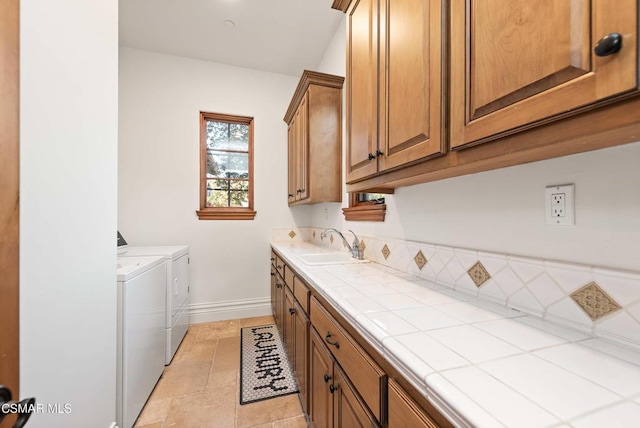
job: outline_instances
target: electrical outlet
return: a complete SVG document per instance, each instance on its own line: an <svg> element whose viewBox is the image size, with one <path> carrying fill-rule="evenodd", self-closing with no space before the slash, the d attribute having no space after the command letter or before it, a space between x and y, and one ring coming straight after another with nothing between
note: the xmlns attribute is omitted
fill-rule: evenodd
<svg viewBox="0 0 640 428"><path fill-rule="evenodd" d="M572 183L568 185L558 185L545 188L545 216L547 225L575 225L575 206L574 201L575 187Z"/></svg>
<svg viewBox="0 0 640 428"><path fill-rule="evenodd" d="M558 217L566 217L566 193L552 193L551 198L551 216L555 218Z"/></svg>

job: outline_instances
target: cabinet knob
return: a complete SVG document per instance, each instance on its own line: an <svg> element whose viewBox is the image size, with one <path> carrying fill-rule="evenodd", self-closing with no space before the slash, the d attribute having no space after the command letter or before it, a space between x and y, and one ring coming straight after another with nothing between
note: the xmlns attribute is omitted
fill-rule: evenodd
<svg viewBox="0 0 640 428"><path fill-rule="evenodd" d="M374 154L370 153L368 155L368 160L372 160L375 159L376 156Z"/></svg>
<svg viewBox="0 0 640 428"><path fill-rule="evenodd" d="M330 392L333 394L339 387L335 386L336 385L331 384L329 387Z"/></svg>
<svg viewBox="0 0 640 428"><path fill-rule="evenodd" d="M290 198L294 196L293 194L288 194L289 199Z"/></svg>
<svg viewBox="0 0 640 428"><path fill-rule="evenodd" d="M282 288L282 284L281 284L277 282L275 283L277 284L275 284L277 288Z"/></svg>
<svg viewBox="0 0 640 428"><path fill-rule="evenodd" d="M275 273L273 272L270 273L271 276L275 276Z"/></svg>
<svg viewBox="0 0 640 428"><path fill-rule="evenodd" d="M301 193L302 191L302 189L298 189L297 188L296 193Z"/></svg>
<svg viewBox="0 0 640 428"><path fill-rule="evenodd" d="M378 149L377 151L376 149L376 156L380 156L384 154L383 152Z"/></svg>
<svg viewBox="0 0 640 428"><path fill-rule="evenodd" d="M622 46L622 35L619 33L611 33L606 35L598 41L594 49L594 52L597 56L602 57L610 55L616 53L621 50Z"/></svg>
<svg viewBox="0 0 640 428"><path fill-rule="evenodd" d="M296 314L295 313L295 309L293 308L289 308L289 313L292 315Z"/></svg>
<svg viewBox="0 0 640 428"><path fill-rule="evenodd" d="M324 374L323 379L324 377L324 382L327 383L332 379L332 376L327 375L329 374Z"/></svg>

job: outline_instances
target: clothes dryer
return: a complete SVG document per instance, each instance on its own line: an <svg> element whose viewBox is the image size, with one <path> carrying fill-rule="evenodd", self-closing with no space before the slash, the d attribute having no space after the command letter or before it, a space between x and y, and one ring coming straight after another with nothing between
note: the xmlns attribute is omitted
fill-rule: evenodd
<svg viewBox="0 0 640 428"><path fill-rule="evenodd" d="M159 256L139 257L118 258L117 281L117 345L116 420L119 427L126 428L132 427L161 375L164 369L165 355L166 268L164 258Z"/></svg>
<svg viewBox="0 0 640 428"><path fill-rule="evenodd" d="M165 330L166 343L165 358L165 364L169 364L176 352L188 329L190 320L188 309L190 289L189 270L190 265L189 246L133 246L127 245L118 247L118 254L119 258L146 256L163 256L166 266L166 307Z"/></svg>

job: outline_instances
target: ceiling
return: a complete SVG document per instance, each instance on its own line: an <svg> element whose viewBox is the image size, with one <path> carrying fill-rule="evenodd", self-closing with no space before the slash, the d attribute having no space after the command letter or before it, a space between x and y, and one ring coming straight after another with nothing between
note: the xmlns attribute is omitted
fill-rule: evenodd
<svg viewBox="0 0 640 428"><path fill-rule="evenodd" d="M120 45L140 49L296 76L300 76L303 69L313 69L320 61L343 16L342 12L330 8L333 0L119 0Z"/></svg>

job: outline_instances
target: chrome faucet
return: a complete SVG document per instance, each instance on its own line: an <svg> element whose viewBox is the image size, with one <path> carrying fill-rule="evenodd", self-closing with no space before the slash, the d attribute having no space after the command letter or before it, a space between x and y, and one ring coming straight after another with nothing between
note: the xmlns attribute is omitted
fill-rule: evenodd
<svg viewBox="0 0 640 428"><path fill-rule="evenodd" d="M360 245L360 241L355 233L351 230L349 230L354 236L354 240L351 246L341 232L336 229L332 228L328 228L321 233L321 237L324 238L328 235L329 232L334 232L338 234L342 240L344 244L351 253L353 258L360 260L364 260L364 252Z"/></svg>

